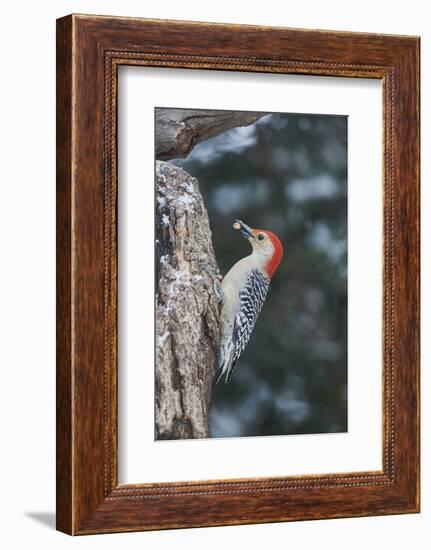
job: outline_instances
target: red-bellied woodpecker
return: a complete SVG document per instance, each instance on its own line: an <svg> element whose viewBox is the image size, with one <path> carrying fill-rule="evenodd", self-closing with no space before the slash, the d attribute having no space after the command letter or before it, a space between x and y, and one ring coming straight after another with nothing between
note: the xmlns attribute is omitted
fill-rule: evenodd
<svg viewBox="0 0 431 550"><path fill-rule="evenodd" d="M235 220L233 225L250 243L252 247L252 253L238 261L225 276L221 284L223 295L220 320L220 336L221 336L218 367L214 380L214 386L224 376L225 383L229 381L236 362L248 343L253 329L267 294L271 278L281 261L283 254L283 246L278 237L270 231L257 229L252 229L240 220Z"/></svg>

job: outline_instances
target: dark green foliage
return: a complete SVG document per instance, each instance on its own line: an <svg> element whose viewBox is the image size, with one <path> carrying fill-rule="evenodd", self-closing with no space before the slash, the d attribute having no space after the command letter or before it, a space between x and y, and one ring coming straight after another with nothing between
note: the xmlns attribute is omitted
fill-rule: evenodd
<svg viewBox="0 0 431 550"><path fill-rule="evenodd" d="M347 430L347 117L338 116L291 114L271 114L251 126L232 130L196 146L187 159L172 161L198 178L210 219L216 255L221 272L225 274L236 261L250 252L250 246L231 226L234 218L239 218L252 227L273 230L284 243L284 258L273 278L268 296L248 346L238 362L229 385L220 383L215 394L212 416L212 437L342 432Z"/></svg>

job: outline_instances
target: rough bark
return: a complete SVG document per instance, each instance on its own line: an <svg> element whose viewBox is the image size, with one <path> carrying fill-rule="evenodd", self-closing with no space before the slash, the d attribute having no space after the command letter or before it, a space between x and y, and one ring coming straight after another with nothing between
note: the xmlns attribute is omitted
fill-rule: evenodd
<svg viewBox="0 0 431 550"><path fill-rule="evenodd" d="M209 424L211 400L211 389L216 360L219 337L218 299L215 287L218 274L218 268L213 249L208 217L199 188L197 180L181 169L165 162L156 161L156 381L155 426L157 439L205 438L210 436Z"/></svg>
<svg viewBox="0 0 431 550"><path fill-rule="evenodd" d="M220 134L232 128L250 125L267 113L212 110L179 109L167 108L156 108L156 159L167 160L174 158L186 157L197 143Z"/></svg>

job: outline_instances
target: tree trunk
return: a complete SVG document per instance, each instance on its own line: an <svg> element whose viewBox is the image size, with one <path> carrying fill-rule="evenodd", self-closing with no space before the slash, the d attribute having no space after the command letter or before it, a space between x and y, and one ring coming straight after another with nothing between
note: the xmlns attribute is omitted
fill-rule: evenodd
<svg viewBox="0 0 431 550"><path fill-rule="evenodd" d="M167 160L174 158L186 157L197 143L236 127L251 125L266 113L213 110L180 109L168 108L156 108L156 158L160 160Z"/></svg>
<svg viewBox="0 0 431 550"><path fill-rule="evenodd" d="M212 381L215 368L219 338L218 298L215 288L219 271L213 249L208 217L199 188L197 180L181 169L165 162L156 161L156 380L155 409L156 439L206 438L210 436L209 425Z"/></svg>
<svg viewBox="0 0 431 550"><path fill-rule="evenodd" d="M266 113L156 108L156 197L156 355L155 430L157 439L210 438L210 417L212 382L217 360L219 340L219 295L217 291L219 272L213 249L208 217L199 188L198 181L182 169L161 161L187 156L197 143L233 128L252 124Z"/></svg>

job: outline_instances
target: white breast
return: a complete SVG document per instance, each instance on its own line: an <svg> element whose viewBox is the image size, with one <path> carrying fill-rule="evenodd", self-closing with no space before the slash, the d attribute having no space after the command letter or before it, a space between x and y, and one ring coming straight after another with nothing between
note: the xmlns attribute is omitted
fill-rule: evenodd
<svg viewBox="0 0 431 550"><path fill-rule="evenodd" d="M229 271L225 276L221 284L223 292L223 304L221 312L221 316L222 326L233 325L234 318L239 309L240 304L239 297L239 290L245 286L246 279L253 268L255 268L255 261L253 254L238 261Z"/></svg>

